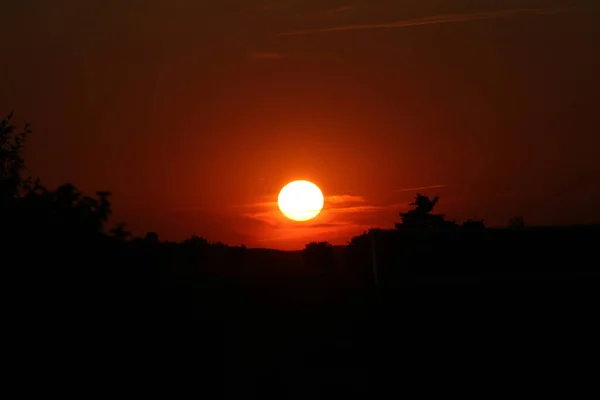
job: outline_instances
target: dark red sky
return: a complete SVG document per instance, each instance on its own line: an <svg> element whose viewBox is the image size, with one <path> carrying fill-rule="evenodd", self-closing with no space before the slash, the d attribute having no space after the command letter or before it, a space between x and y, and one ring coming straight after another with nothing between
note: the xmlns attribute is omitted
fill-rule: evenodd
<svg viewBox="0 0 600 400"><path fill-rule="evenodd" d="M14 110L17 121L29 120L35 128L26 152L30 172L51 187L68 181L88 192L106 188L114 193L115 220L125 220L138 235L152 229L165 239L182 239L194 232L213 240L264 247L297 248L314 239L342 243L369 227L391 227L415 192L406 189L443 185L424 192L441 195L440 209L453 219L484 218L488 225L505 225L512 215L523 215L529 224L555 224L600 221L600 5L598 1L426 0L287 1L227 0L120 0L86 1L6 0L2 1L0 114ZM318 184L326 196L326 211L308 225L284 221L273 204L281 186L293 179L308 179Z"/></svg>

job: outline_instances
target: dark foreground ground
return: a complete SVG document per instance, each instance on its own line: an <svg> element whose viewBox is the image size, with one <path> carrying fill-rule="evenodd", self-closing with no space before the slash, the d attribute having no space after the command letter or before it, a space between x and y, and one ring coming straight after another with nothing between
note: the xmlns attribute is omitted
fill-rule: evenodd
<svg viewBox="0 0 600 400"><path fill-rule="evenodd" d="M42 319L30 314L24 325L7 327L11 330L27 327L18 335L20 357L15 367L25 374L27 391L45 390L75 393L166 393L172 396L181 391L211 398L381 398L409 393L419 394L513 393L524 390L535 394L562 389L571 394L596 381L595 371L598 353L598 280L587 277L558 280L488 280L480 282L422 283L400 291L380 292L372 288L356 294L341 290L324 293L322 288L296 287L308 300L288 289L294 301L262 293L262 300L244 297L221 299L225 303L190 307L180 297L152 308L133 299L119 305L107 316L100 307L62 316L60 310L46 310ZM170 291L163 300L178 295Z"/></svg>
<svg viewBox="0 0 600 400"><path fill-rule="evenodd" d="M181 392L193 397L263 399L378 398L439 395L488 397L495 394L532 396L546 394L577 396L580 391L596 393L598 352L599 276L593 267L593 246L588 252L568 265L540 267L499 267L495 260L481 266L482 273L451 273L472 268L409 274L383 274L377 287L367 279L352 280L344 273L313 274L271 273L251 265L237 269L233 277L209 273L197 275L195 268L166 268L160 254L146 249L144 258L127 252L107 259L95 251L95 262L64 262L61 267L24 264L18 275L5 273L6 314L4 320L7 379L23 393L74 395L82 398L91 395L147 395L177 397ZM293 266L298 255L286 255Z"/></svg>
<svg viewBox="0 0 600 400"><path fill-rule="evenodd" d="M372 292L362 298L315 309L293 310L271 308L258 316L241 311L239 318L228 326L228 354L226 387L240 395L254 393L259 398L270 392L276 398L345 398L350 396L369 397L391 395L398 396L413 390L423 395L429 392L456 393L516 390L525 386L538 392L569 382L573 375L579 380L591 382L593 374L587 366L597 355L597 280L571 278L567 280L488 280L483 282L422 284L403 291L384 293Z"/></svg>

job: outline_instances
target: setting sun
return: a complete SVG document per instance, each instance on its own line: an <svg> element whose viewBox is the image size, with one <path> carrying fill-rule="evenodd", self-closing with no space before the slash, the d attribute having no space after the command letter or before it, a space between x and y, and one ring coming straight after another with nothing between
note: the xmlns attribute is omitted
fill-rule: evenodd
<svg viewBox="0 0 600 400"><path fill-rule="evenodd" d="M322 193L318 186L311 182L303 180L299 180L289 183L283 187L278 196L278 204L281 211L287 218L296 221L306 221L314 218L319 214L323 207L324 203L324 198Z"/></svg>

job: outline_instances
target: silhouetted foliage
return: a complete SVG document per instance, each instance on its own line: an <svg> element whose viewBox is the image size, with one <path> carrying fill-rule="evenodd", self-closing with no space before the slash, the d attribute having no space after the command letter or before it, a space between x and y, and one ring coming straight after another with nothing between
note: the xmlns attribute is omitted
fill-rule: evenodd
<svg viewBox="0 0 600 400"><path fill-rule="evenodd" d="M462 227L463 229L474 230L480 230L485 229L485 225L483 221L484 220L467 220L463 222Z"/></svg>
<svg viewBox="0 0 600 400"><path fill-rule="evenodd" d="M452 221L446 221L443 214L433 214L432 212L439 200L438 196L431 199L427 196L420 193L416 193L415 200L409 205L413 207L413 209L405 213L399 213L403 223L396 224L396 229L403 229L420 230L436 228L455 228L456 224Z"/></svg>
<svg viewBox="0 0 600 400"><path fill-rule="evenodd" d="M183 244L188 247L193 248L198 248L200 249L208 247L209 243L208 242L205 238L200 237L195 234L194 233L191 237L183 241Z"/></svg>
<svg viewBox="0 0 600 400"><path fill-rule="evenodd" d="M316 266L320 268L331 269L333 264L333 247L330 243L326 242L312 242L306 245L303 251L303 255L304 259L308 264Z"/></svg>
<svg viewBox="0 0 600 400"><path fill-rule="evenodd" d="M2 161L2 168L0 171L2 178L14 175L19 175L25 168L22 151L24 143L27 137L32 132L29 128L29 124L25 124L24 129L19 133L15 135L16 127L10 123L14 113L11 113L0 122L0 154Z"/></svg>
<svg viewBox="0 0 600 400"><path fill-rule="evenodd" d="M153 232L147 232L144 239L146 242L153 243L159 243L159 236L157 233Z"/></svg>
<svg viewBox="0 0 600 400"><path fill-rule="evenodd" d="M521 229L525 227L525 222L523 217L521 216L514 216L516 217L512 217L509 221L508 227L511 229Z"/></svg>
<svg viewBox="0 0 600 400"><path fill-rule="evenodd" d="M7 117L0 122L0 203L4 207L8 206L8 202L16 200L31 181L23 176L26 169L23 157L23 150L26 139L32 132L28 123L18 134L15 126L11 124L12 112Z"/></svg>
<svg viewBox="0 0 600 400"><path fill-rule="evenodd" d="M110 229L110 233L117 239L122 241L126 241L132 238L133 237L132 233L126 230L126 223L122 222L120 222L114 227Z"/></svg>
<svg viewBox="0 0 600 400"><path fill-rule="evenodd" d="M31 131L28 124L19 134L15 134L15 127L10 124L12 114L0 123L0 194L2 198L2 204L0 212L3 222L2 227L5 233L20 234L36 232L40 235L54 235L55 238L66 235L72 236L93 234L102 232L111 212L111 205L108 199L110 192L97 192L97 198L85 196L71 184L64 184L53 190L49 190L41 185L39 179L34 181L31 177L25 177L26 166L23 157L24 143Z"/></svg>
<svg viewBox="0 0 600 400"><path fill-rule="evenodd" d="M372 251L371 246L372 242L368 232L363 232L363 234L352 237L348 243L347 250L346 265L349 273L357 280L367 282L371 280L372 274Z"/></svg>

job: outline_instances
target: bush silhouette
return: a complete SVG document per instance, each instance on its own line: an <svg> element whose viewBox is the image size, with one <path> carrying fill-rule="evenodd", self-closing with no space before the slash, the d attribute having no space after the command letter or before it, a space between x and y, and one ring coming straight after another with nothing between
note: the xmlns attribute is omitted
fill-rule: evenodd
<svg viewBox="0 0 600 400"><path fill-rule="evenodd" d="M512 229L521 229L525 227L525 222L523 217L521 216L517 216L513 217L509 220L508 227Z"/></svg>

